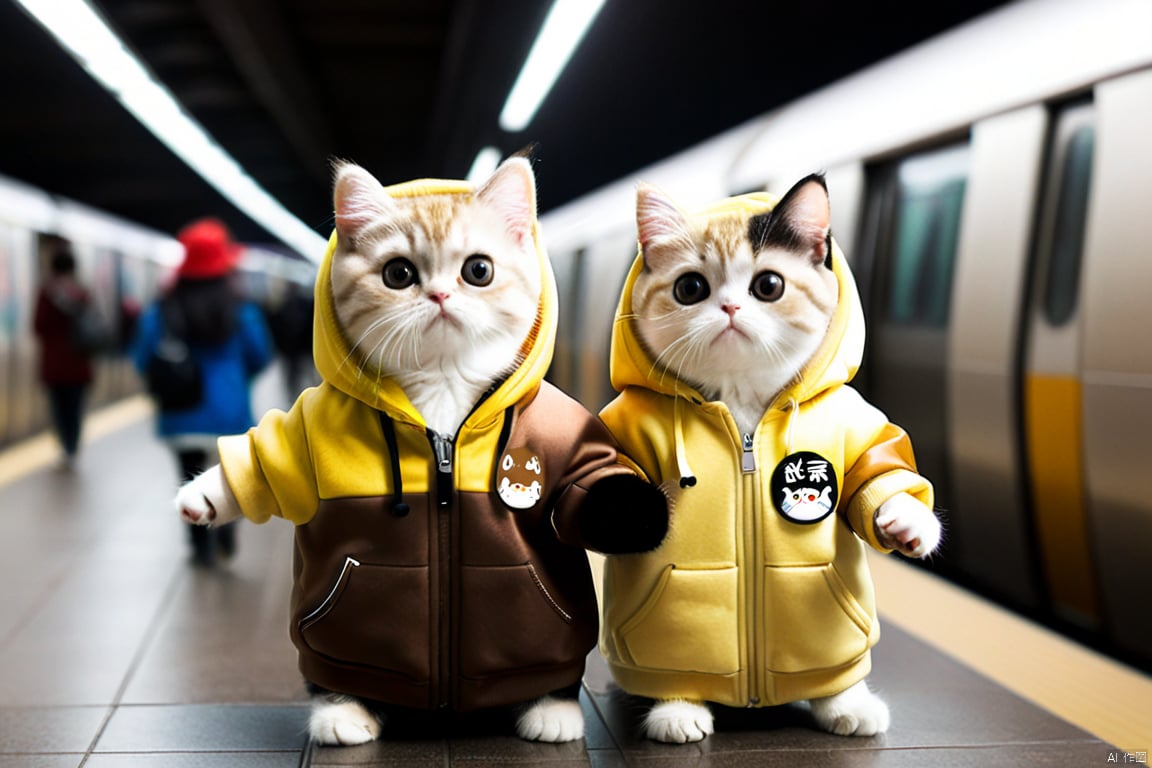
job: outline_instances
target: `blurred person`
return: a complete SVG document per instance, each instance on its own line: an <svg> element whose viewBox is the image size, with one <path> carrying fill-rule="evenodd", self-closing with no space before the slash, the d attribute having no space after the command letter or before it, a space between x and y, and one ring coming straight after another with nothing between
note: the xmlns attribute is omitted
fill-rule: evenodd
<svg viewBox="0 0 1152 768"><path fill-rule="evenodd" d="M154 354L170 334L183 341L198 367L201 393L197 403L183 407L166 407L157 400L157 433L173 450L184 482L216 463L216 437L244 432L254 424L251 403L251 382L270 362L273 352L270 334L259 307L243 298L231 279L242 251L221 221L203 218L186 226L177 236L186 251L172 286L140 315L132 352L136 367L146 376ZM236 550L235 527L231 525L214 528L189 527L195 563L211 567L219 556L231 557Z"/></svg>
<svg viewBox="0 0 1152 768"><path fill-rule="evenodd" d="M70 470L74 468L79 446L85 397L93 378L93 368L90 353L76 345L74 341L78 319L92 300L89 293L76 277L76 263L70 242L63 238L53 238L49 260L49 274L39 289L34 318L34 331L40 342L40 378L47 391L54 430L63 451L59 469Z"/></svg>
<svg viewBox="0 0 1152 768"><path fill-rule="evenodd" d="M319 375L316 371L312 354L313 332L313 286L293 283L282 303L269 315L269 323L275 345L284 363L285 388L290 401L294 401L302 390L319 383Z"/></svg>

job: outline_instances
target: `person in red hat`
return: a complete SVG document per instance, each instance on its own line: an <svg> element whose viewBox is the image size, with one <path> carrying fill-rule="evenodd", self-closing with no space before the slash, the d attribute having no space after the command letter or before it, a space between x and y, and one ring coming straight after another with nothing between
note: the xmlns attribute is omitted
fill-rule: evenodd
<svg viewBox="0 0 1152 768"><path fill-rule="evenodd" d="M171 348L173 337L185 347L197 368L196 396L157 400L157 434L171 446L185 482L216 462L216 437L243 432L253 425L250 389L252 379L271 362L274 350L262 312L256 305L243 299L232 277L242 255L242 247L233 241L227 227L219 220L208 218L192 222L177 234L185 256L176 273L176 280L163 297L146 309L140 319L132 352L137 369L146 376L161 345ZM215 563L218 556L230 557L236 550L234 526L191 530L194 561L207 567Z"/></svg>

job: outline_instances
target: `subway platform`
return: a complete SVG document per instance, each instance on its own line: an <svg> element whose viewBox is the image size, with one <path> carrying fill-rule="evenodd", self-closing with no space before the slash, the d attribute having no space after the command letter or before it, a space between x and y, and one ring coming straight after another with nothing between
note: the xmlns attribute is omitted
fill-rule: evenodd
<svg viewBox="0 0 1152 768"><path fill-rule="evenodd" d="M236 557L212 570L192 566L186 532L170 507L177 476L174 460L152 433L148 403L139 397L90 416L79 465L71 473L53 468L54 448L46 435L0 454L0 768L293 768L311 765L404 768L516 766L617 768L691 766L1096 766L1135 761L1149 731L1152 691L1148 677L1090 655L1088 667L1080 650L1033 627L1014 635L988 616L1023 624L892 558L876 558L875 567L884 629L870 681L890 704L894 721L887 735L849 739L815 731L803 706L718 712L716 734L698 744L675 746L646 741L635 734L645 703L616 689L597 653L591 655L581 699L586 717L586 739L561 745L522 742L514 736L508 712L453 718L417 716L387 723L382 741L351 748L316 747L307 742L307 702L287 633L292 527L276 519L262 526L241 523ZM1019 681L998 679L998 666L1035 668L1039 694ZM984 658L939 645L950 635L966 648L988 645ZM1071 689L1058 687L1073 671L1087 677ZM971 602L974 614L947 601Z"/></svg>

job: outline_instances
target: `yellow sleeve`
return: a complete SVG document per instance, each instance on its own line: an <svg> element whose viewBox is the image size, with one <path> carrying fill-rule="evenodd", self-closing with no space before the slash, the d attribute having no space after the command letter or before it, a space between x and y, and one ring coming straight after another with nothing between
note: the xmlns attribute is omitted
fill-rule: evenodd
<svg viewBox="0 0 1152 768"><path fill-rule="evenodd" d="M318 495L316 477L310 453L305 413L306 395L302 395L288 412L274 410L267 412L257 425L244 434L223 437L218 440L221 465L228 483L236 497L245 516L257 524L265 522L272 516L281 517L295 524L307 523L316 512Z"/></svg>
<svg viewBox="0 0 1152 768"><path fill-rule="evenodd" d="M931 510L934 504L932 483L917 473L911 443L903 429L886 421L866 444L856 451L852 465L845 468L842 498L847 500L846 513L847 521L854 531L874 548L887 552L892 550L880 544L873 519L880 505L900 492L905 492L917 499Z"/></svg>

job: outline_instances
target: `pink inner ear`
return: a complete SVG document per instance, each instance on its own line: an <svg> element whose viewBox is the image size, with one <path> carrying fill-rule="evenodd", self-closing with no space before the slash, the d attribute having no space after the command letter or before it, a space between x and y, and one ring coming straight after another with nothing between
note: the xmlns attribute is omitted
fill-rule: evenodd
<svg viewBox="0 0 1152 768"><path fill-rule="evenodd" d="M534 178L526 160L514 159L501 165L494 174L476 194L479 199L492 206L502 215L508 233L517 243L522 244L531 237L535 215L535 199Z"/></svg>
<svg viewBox="0 0 1152 768"><path fill-rule="evenodd" d="M337 179L334 196L335 222L339 237L354 239L370 224L380 216L393 209L394 205L381 185L365 171L358 169L346 169Z"/></svg>
<svg viewBox="0 0 1152 768"><path fill-rule="evenodd" d="M637 192L637 217L638 237L642 248L646 249L653 244L670 240L683 236L685 229L683 214L675 204L661 193L653 188L642 185Z"/></svg>
<svg viewBox="0 0 1152 768"><path fill-rule="evenodd" d="M830 208L827 193L819 184L812 182L799 191L793 203L792 222L794 227L805 239L813 250L815 259L822 261L827 257L827 238L830 225Z"/></svg>

